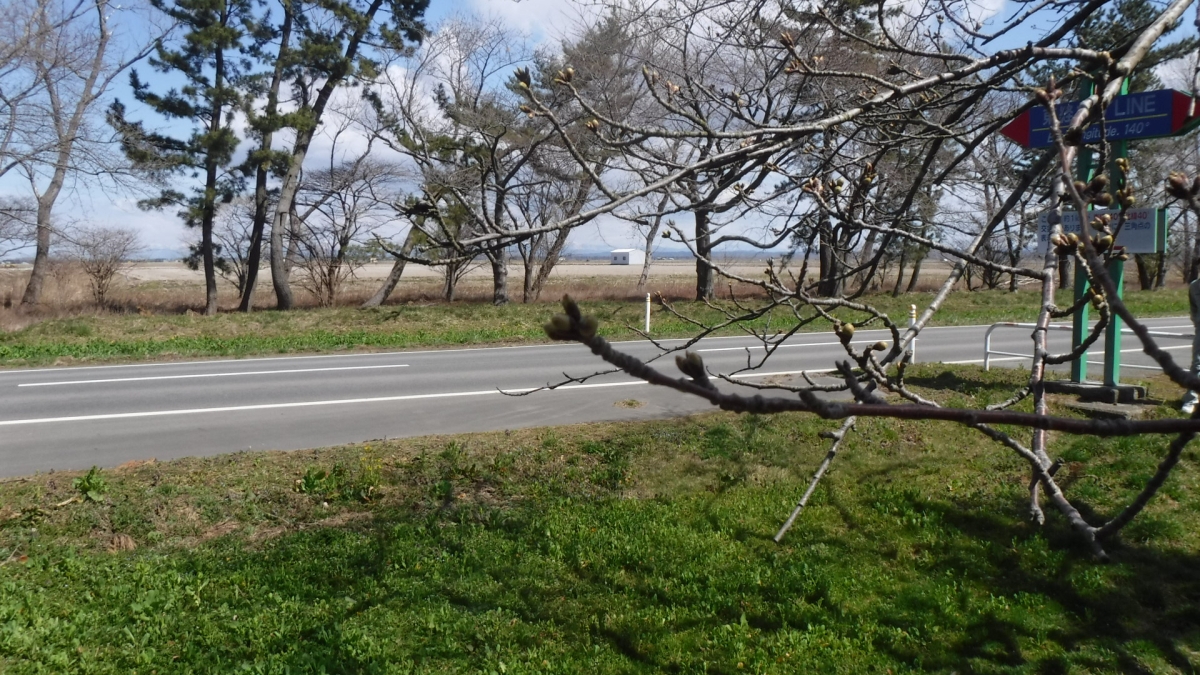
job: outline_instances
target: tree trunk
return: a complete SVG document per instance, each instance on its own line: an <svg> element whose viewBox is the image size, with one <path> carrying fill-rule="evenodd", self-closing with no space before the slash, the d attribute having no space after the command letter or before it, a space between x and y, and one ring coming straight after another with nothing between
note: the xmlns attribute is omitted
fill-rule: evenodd
<svg viewBox="0 0 1200 675"><path fill-rule="evenodd" d="M405 258L397 256L388 276L375 294L360 306L364 308L381 306L387 300L398 284L407 262ZM410 253L416 242L414 234L415 228L410 230L401 248L400 253L405 256Z"/></svg>
<svg viewBox="0 0 1200 675"><path fill-rule="evenodd" d="M282 240L284 231L292 231L292 211L299 181L300 171L326 106L334 91L346 77L343 69L325 80L307 117L306 125L296 130L296 137L288 169L282 182L279 199L271 231L271 260L272 280L277 299L277 308L286 310L294 307L294 297L290 287ZM375 15L383 4L383 0L374 0L356 23L355 33L347 40L345 50L342 55L348 64L356 59L364 36L371 25Z"/></svg>
<svg viewBox="0 0 1200 675"><path fill-rule="evenodd" d="M49 262L48 255L51 242L52 227L51 218L53 205L62 184L61 179L56 183L53 178L50 187L38 200L36 228L36 249L30 278L27 284L21 301L21 305L35 305L40 303ZM59 172L55 172L55 178L59 177Z"/></svg>
<svg viewBox="0 0 1200 675"><path fill-rule="evenodd" d="M215 208L210 197L206 197L206 201L202 224L202 252L206 291L206 300L204 312L204 316L212 316L217 313L218 305L213 239L213 220ZM216 176L216 169L214 165L210 171L214 184Z"/></svg>
<svg viewBox="0 0 1200 675"><path fill-rule="evenodd" d="M534 254L532 245L528 255L523 256L523 293L522 300L523 304L527 304L533 301L534 262L533 258Z"/></svg>
<svg viewBox="0 0 1200 675"><path fill-rule="evenodd" d="M652 228L651 233L646 242L642 268L637 285L637 291L639 294L645 291L652 262L653 237L657 234L658 228L658 222L656 218L655 224Z"/></svg>
<svg viewBox="0 0 1200 675"><path fill-rule="evenodd" d="M1158 263L1155 278L1154 289L1161 289L1165 287L1165 279L1167 263L1164 250L1157 253L1157 261Z"/></svg>
<svg viewBox="0 0 1200 675"><path fill-rule="evenodd" d="M714 291L714 272L710 261L711 249L711 234L709 220L709 211L696 211L695 216L695 246L697 255L696 266L696 300L701 301L712 299Z"/></svg>
<svg viewBox="0 0 1200 675"><path fill-rule="evenodd" d="M1152 290L1153 286L1153 280L1148 267L1145 262L1144 254L1136 254L1134 255L1137 270L1140 289L1144 291Z"/></svg>
<svg viewBox="0 0 1200 675"><path fill-rule="evenodd" d="M269 154L271 150L278 100L278 94L282 78L285 58L287 54L293 17L291 1L285 0L282 3L284 14L280 37L280 46L270 86L267 93L267 103L264 113L268 126L263 132L259 151L262 155L256 169L255 208L252 224L251 239L246 270L246 279L242 289L239 311L250 312L253 306L253 295L256 289L258 275L261 262L261 252L269 206L269 194L267 184L270 163Z"/></svg>
<svg viewBox="0 0 1200 675"><path fill-rule="evenodd" d="M451 264L444 267L445 272L443 288L443 299L447 302L453 302L455 298L456 288L458 279L457 274L458 268L458 264Z"/></svg>
<svg viewBox="0 0 1200 675"><path fill-rule="evenodd" d="M205 159L206 173L201 222L201 247L206 291L205 316L214 316L217 312L217 291L213 237L213 227L215 218L218 165L214 158L211 146L206 149ZM223 122L223 99L219 96L214 96L211 112L209 129L210 139L219 131ZM217 49L214 62L213 83L218 92L224 88L224 49ZM228 13L223 11L221 25L225 27L229 18Z"/></svg>
<svg viewBox="0 0 1200 675"><path fill-rule="evenodd" d="M1064 255L1059 257L1059 283L1058 287L1060 290L1071 288L1073 283L1072 274L1072 268L1073 258Z"/></svg>
<svg viewBox="0 0 1200 675"><path fill-rule="evenodd" d="M829 221L827 219L822 221L822 226L820 230L819 256L820 262L820 278L818 284L818 295L825 297L835 297L841 295L842 285L841 273L837 255L836 247Z"/></svg>
<svg viewBox="0 0 1200 675"><path fill-rule="evenodd" d="M255 192L255 211L253 217L244 283L241 289L241 297L238 309L242 312L251 312L253 307L253 295L256 287L261 258L262 241L265 233L265 225L269 203L267 184L267 172L265 160L257 169ZM268 133L264 138L264 145L269 144L271 135Z"/></svg>
<svg viewBox="0 0 1200 675"><path fill-rule="evenodd" d="M637 286L637 290L640 295L645 290L652 261L653 245L659 233L662 222L662 212L666 207L669 201L669 194L663 197L659 204L649 232L646 238L644 250L644 259L641 272Z"/></svg>
<svg viewBox="0 0 1200 675"><path fill-rule="evenodd" d="M490 257L493 276L493 305L499 306L509 304L509 298L507 285L508 271L508 255L507 250L502 248Z"/></svg>
<svg viewBox="0 0 1200 675"><path fill-rule="evenodd" d="M534 278L532 288L533 301L537 301L554 267L558 262L567 240L567 232L564 231L559 233L556 239L548 251L546 256L538 266L537 273Z"/></svg>
<svg viewBox="0 0 1200 675"><path fill-rule="evenodd" d="M291 309L294 305L294 298L289 284L283 233L290 229L291 206L287 203L294 200L297 185L294 180L289 183L285 183L284 189L280 195L280 201L277 205L270 234L271 239L270 260L273 287L277 300L277 308L281 310ZM296 161L295 153L292 159Z"/></svg>
<svg viewBox="0 0 1200 675"><path fill-rule="evenodd" d="M897 297L900 295L905 272L907 253L907 246L901 246L901 254L898 263L897 275L894 286L891 293L892 297Z"/></svg>
<svg viewBox="0 0 1200 675"><path fill-rule="evenodd" d="M906 293L911 293L915 291L919 280L922 263L928 252L923 250L920 255L919 254L914 262L909 282L906 289Z"/></svg>
<svg viewBox="0 0 1200 675"><path fill-rule="evenodd" d="M877 232L871 229L866 236L863 248L863 254L860 256L858 266L862 267L875 256L875 247ZM871 267L862 270L855 275L857 279L857 285L860 290L867 289L869 284L873 281L874 273L877 268Z"/></svg>

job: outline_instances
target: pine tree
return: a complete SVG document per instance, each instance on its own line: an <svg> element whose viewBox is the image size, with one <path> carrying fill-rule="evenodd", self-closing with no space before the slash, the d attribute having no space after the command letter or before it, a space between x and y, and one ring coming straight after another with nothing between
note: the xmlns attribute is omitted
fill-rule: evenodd
<svg viewBox="0 0 1200 675"><path fill-rule="evenodd" d="M120 133L127 156L138 166L161 176L183 173L204 181L189 194L173 188L164 188L158 197L142 201L139 206L151 209L175 206L187 225L202 230L197 255L202 261L206 286L205 315L213 315L217 312L216 252L213 240L213 224L218 203L228 203L241 189L241 177L227 170L240 140L231 127L241 98L238 82L250 68L243 54L248 26L254 25L250 0L152 0L152 5L176 21L184 30L179 47L160 46L150 65L164 74L182 77L186 83L163 94L152 92L148 83L141 80L136 70L130 74L134 98L168 119L188 121L193 127L186 139L146 131L143 123L126 121L124 106L117 100L110 110L110 121Z"/></svg>
<svg viewBox="0 0 1200 675"><path fill-rule="evenodd" d="M288 277L284 236L293 229L292 212L303 164L331 97L339 87L376 78L382 70L372 50L381 48L399 50L420 39L424 26L419 22L429 0L283 0L281 19L291 18L290 31L294 46L286 46L281 52L283 75L291 84L292 111L286 116L276 116L269 110L271 129L291 128L295 137L282 170L282 179L270 231L272 279L279 309L290 309L294 303Z"/></svg>

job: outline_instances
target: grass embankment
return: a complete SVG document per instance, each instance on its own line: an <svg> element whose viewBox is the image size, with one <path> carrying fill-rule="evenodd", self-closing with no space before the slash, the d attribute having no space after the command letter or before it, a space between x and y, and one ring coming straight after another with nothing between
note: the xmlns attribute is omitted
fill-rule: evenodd
<svg viewBox="0 0 1200 675"><path fill-rule="evenodd" d="M1191 449L1159 496L1110 548L1114 563L1095 563L1052 511L1043 529L1029 524L1025 508L1027 472L1009 451L953 425L861 420L811 504L781 546L770 541L828 445L816 435L832 424L790 414L764 418L720 413L678 420L403 440L311 452L243 454L132 467L108 472L103 502L70 502L73 474L44 475L0 486L0 669L7 673L227 672L500 673L758 672L763 673L1191 673L1200 667L1200 477ZM1067 461L1059 477L1086 513L1110 514L1152 473L1166 442L1162 439L1054 439L1053 454ZM948 403L979 405L1007 396L1021 374L920 366L911 381L950 392ZM1150 415L1177 414L1163 406Z"/></svg>
<svg viewBox="0 0 1200 675"><path fill-rule="evenodd" d="M554 303L512 304L504 307L460 303L398 306L369 310L351 308L317 309L287 312L225 313L213 318L193 315L108 314L49 320L0 337L0 364L11 366L188 357L239 356L363 349L386 349L544 342L541 324L558 309ZM1014 294L1003 292L953 293L932 325L984 324L999 321L1032 321L1036 316L1036 295L1027 291ZM602 318L602 332L612 339L628 339L636 336L627 326L641 326L643 307L640 303L599 301L586 303L589 312ZM1127 300L1132 310L1143 316L1187 313L1187 298L1183 288L1151 292L1129 292ZM885 294L864 299L904 325L910 302L924 308L933 294L921 293L894 298ZM695 334L695 327L655 308L652 334L661 337L681 337ZM678 310L704 321L718 321L719 313L699 303L678 303ZM755 327L788 328L791 318L782 312L778 317L760 320ZM827 323L815 321L810 330L829 330ZM1069 304L1069 297L1063 293L1060 304ZM850 321L863 318L845 314Z"/></svg>

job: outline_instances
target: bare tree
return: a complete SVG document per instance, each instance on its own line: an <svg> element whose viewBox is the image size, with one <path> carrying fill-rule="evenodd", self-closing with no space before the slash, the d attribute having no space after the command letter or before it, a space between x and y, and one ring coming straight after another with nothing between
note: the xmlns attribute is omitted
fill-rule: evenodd
<svg viewBox="0 0 1200 675"><path fill-rule="evenodd" d="M18 80L19 102L8 100L9 124L2 144L24 175L37 204L36 245L33 267L21 304L39 303L51 244L53 210L69 178L84 175L107 175L118 162L100 116L100 105L113 83L128 67L148 54L155 40L164 34L151 22L143 23L137 38L126 34L127 45L122 55L114 47L115 28L109 23L115 8L106 0L95 0L86 4L66 4L37 0L32 12L26 15L28 22L21 30L23 51L7 75Z"/></svg>
<svg viewBox="0 0 1200 675"><path fill-rule="evenodd" d="M362 250L393 212L398 172L394 165L371 158L371 143L353 160L338 161L342 152L338 142L352 126L348 120L333 133L328 168L305 173L296 197L298 232L294 243L298 250L297 263L304 273L297 281L324 306L333 306L343 285L366 260Z"/></svg>
<svg viewBox="0 0 1200 675"><path fill-rule="evenodd" d="M446 274L448 297L460 271L458 263L480 258L488 260L492 272L494 304L507 304L510 243L475 248L467 255L455 242L488 233L527 231L520 248L526 267L524 299L536 297L566 242L566 229L547 226L578 215L594 197L593 175L604 170L602 153L597 153L583 111L554 81L573 71L569 65L559 70L559 60L529 53L522 39L496 23L457 19L442 25L419 49L402 61L403 69L387 78L374 98L375 119L369 123L392 149L408 158L420 173L421 193L415 203L405 206L400 212L420 233L421 242L406 255L411 261L456 268ZM561 114L554 125L523 104L521 90L534 86L546 94L543 101ZM576 165L579 159L588 163L585 170ZM519 67L517 78L505 77Z"/></svg>
<svg viewBox="0 0 1200 675"><path fill-rule="evenodd" d="M67 245L69 258L78 263L88 278L94 299L99 306L106 306L111 285L116 276L141 249L136 231L117 227L85 226L73 229L69 238L63 237Z"/></svg>
<svg viewBox="0 0 1200 675"><path fill-rule="evenodd" d="M601 202L546 227L483 231L454 239L460 258L619 210L658 193L673 197L665 213L717 213L729 225L742 217L753 224L703 242L706 232L670 231L694 252L733 241L769 250L790 242L798 253L830 248L816 285L807 281L808 257L786 270L773 260L764 277L737 276L708 256L713 272L759 289L765 301L710 305L724 312L720 321L704 322L664 303L663 308L699 325L697 338L735 325L760 339L763 349L747 359L746 369L760 368L790 335L808 326L829 324L845 348L845 359L833 364L842 381L837 385L760 386L783 394L747 396L722 391L715 381L738 373L709 373L698 354L671 346L683 379L618 351L596 334L597 323L570 300L546 328L550 338L579 341L608 363L637 378L703 398L727 410L758 413L801 411L838 421L829 455L818 468L812 486L822 477L857 416L941 420L960 424L1020 458L1029 468L1028 510L1032 519L1043 523L1047 503L1102 557L1104 544L1134 518L1161 488L1200 427L1200 418L1109 422L1052 416L1045 386L1047 369L1082 357L1117 315L1169 378L1184 389L1200 389L1200 377L1180 367L1121 301L1104 266L1125 254L1112 244L1135 197L1130 164L1114 162L1114 183L1071 174L1087 126L1096 122L1147 53L1178 23L1191 0L1175 0L1155 10L1115 52L1079 41L1075 30L1097 14L1104 1L1029 8L985 31L972 3L936 2L810 8L808 12L764 2L728 3L715 0L665 0L643 9L674 59L647 63L643 87L659 114L629 120L606 115L565 77L560 82L592 118L589 127L623 170L591 176ZM951 408L909 388L904 380L912 342L972 266L1000 276L1027 280L1041 290L1029 298L1039 306L1029 380L1004 402L982 409ZM1059 126L1051 123L1056 145L1037 154L1012 179L988 188L991 217L958 241L942 241L923 231L922 199L942 210L931 188L943 184L1014 116L1037 104L1056 116L1055 104L1086 78L1096 86ZM1050 455L1048 431L1092 435L1172 434L1157 472L1139 482L1138 494L1113 514L1085 514L1067 496ZM954 260L950 274L910 328L871 305L865 293L901 240ZM980 254L1047 174L1051 247L1039 264L1026 267ZM1081 344L1064 353L1051 352L1047 339L1049 323L1078 309L1054 305L1059 255L1077 261L1095 292L1081 301L1093 303L1099 320ZM1062 232L1062 210L1114 203L1122 215L1089 223L1077 236ZM530 111L559 128L558 115L521 71L517 74ZM1014 30L1027 30L1033 40L1017 49L996 48L997 38ZM862 325L886 329L889 339L863 345L853 337ZM999 112L991 105L994 95L1016 90L1028 97ZM760 334L761 319L788 316L790 323L777 334ZM831 403L817 395L831 389L851 392L855 403ZM1190 177L1176 176L1171 184L1181 198L1192 196ZM783 535L812 493L811 486L776 538ZM693 150L682 154L665 153L676 138ZM1111 149L1099 141L1101 159L1112 158ZM1028 400L1032 413L1011 409Z"/></svg>

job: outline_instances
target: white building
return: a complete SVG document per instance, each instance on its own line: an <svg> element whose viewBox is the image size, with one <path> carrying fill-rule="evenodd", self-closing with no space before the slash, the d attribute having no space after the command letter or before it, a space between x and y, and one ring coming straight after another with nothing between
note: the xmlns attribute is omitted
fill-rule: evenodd
<svg viewBox="0 0 1200 675"><path fill-rule="evenodd" d="M640 265L645 263L645 256L644 251L636 249L618 249L610 251L610 265Z"/></svg>

